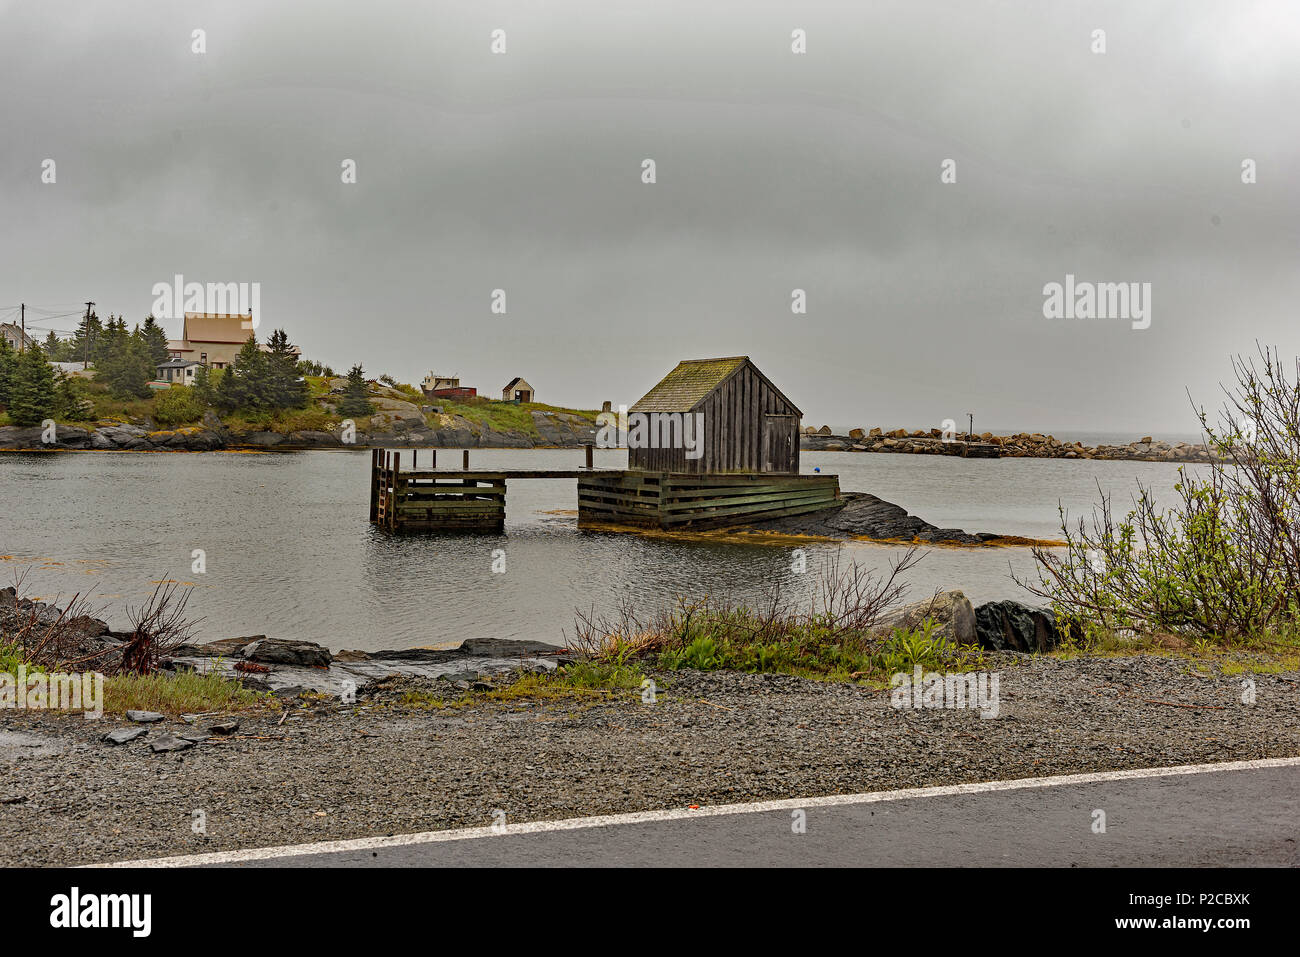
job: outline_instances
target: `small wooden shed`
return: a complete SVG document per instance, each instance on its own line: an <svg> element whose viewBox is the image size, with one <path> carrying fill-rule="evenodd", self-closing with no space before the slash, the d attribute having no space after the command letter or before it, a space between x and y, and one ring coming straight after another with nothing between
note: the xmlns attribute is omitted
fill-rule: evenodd
<svg viewBox="0 0 1300 957"><path fill-rule="evenodd" d="M504 401L529 402L535 401L535 389L526 381L519 377L515 377L503 388L502 397Z"/></svg>
<svg viewBox="0 0 1300 957"><path fill-rule="evenodd" d="M704 426L703 455L688 459L684 448L629 448L629 469L703 474L748 473L798 474L799 467L799 425L802 413L746 356L681 361L669 374L629 409L629 413L702 413Z"/></svg>

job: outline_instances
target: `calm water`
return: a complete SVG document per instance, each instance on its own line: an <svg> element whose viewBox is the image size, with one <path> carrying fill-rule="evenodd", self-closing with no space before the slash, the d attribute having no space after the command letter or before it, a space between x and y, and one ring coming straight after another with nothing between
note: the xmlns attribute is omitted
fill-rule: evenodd
<svg viewBox="0 0 1300 957"><path fill-rule="evenodd" d="M197 632L203 639L262 633L313 640L337 649L422 646L479 637L532 638L560 643L573 629L575 608L610 608L624 595L644 608L672 602L677 595L757 596L778 578L790 596L808 597L819 568L836 553L883 568L899 549L862 543L807 545L809 574L793 575L788 547L668 541L629 534L578 532L573 480L511 482L505 536L396 538L377 532L367 523L369 451L274 454L147 454L71 453L0 456L0 575L8 585L14 572L27 568L30 593L47 597L91 591L112 624L125 625L121 606L143 600L161 577L192 583L191 614L205 617ZM974 460L934 456L804 452L804 470L837 473L845 490L870 491L940 526L1036 537L1057 537L1057 502L1077 513L1095 500L1097 482L1124 504L1136 478L1168 493L1177 467L1163 464L1020 459ZM1026 549L933 549L910 577L913 600L937 588L961 587L974 602L1025 596L1009 577L1009 566L1028 573L1033 565ZM474 450L471 463L482 468L574 468L582 462L580 450ZM625 452L597 450L597 467L624 467ZM192 550L206 552L206 574L191 573ZM506 573L492 573L493 550L506 550Z"/></svg>

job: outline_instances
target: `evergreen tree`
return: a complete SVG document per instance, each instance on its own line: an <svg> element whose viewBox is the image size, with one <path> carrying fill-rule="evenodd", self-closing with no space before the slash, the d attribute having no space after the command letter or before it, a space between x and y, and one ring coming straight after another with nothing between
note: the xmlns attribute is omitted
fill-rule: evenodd
<svg viewBox="0 0 1300 957"><path fill-rule="evenodd" d="M169 357L168 342L165 331L157 323L154 317L151 313L144 321L141 331L142 336L149 350L150 358L155 366L166 361Z"/></svg>
<svg viewBox="0 0 1300 957"><path fill-rule="evenodd" d="M96 360L97 378L107 384L111 393L118 398L146 398L153 392L148 384L156 375L156 369L139 328L133 333L126 332L124 320L119 319L115 321L111 319L99 341L98 356Z"/></svg>
<svg viewBox="0 0 1300 957"><path fill-rule="evenodd" d="M195 397L205 406L216 404L216 392L213 386L211 374L207 365L201 365L196 371L192 388Z"/></svg>
<svg viewBox="0 0 1300 957"><path fill-rule="evenodd" d="M299 374L295 355L284 331L276 329L268 340L269 353L265 353L266 379L264 393L270 406L277 409L300 408L306 405L309 395L308 387Z"/></svg>
<svg viewBox="0 0 1300 957"><path fill-rule="evenodd" d="M59 361L67 361L63 358L64 352L64 344L58 337L54 331L49 331L42 346L48 360L52 362Z"/></svg>
<svg viewBox="0 0 1300 957"><path fill-rule="evenodd" d="M375 411L373 406L367 399L367 385L361 364L357 364L350 369L347 376L347 384L342 398L338 406L338 414L349 417L370 415Z"/></svg>
<svg viewBox="0 0 1300 957"><path fill-rule="evenodd" d="M111 313L108 321L92 343L90 351L91 360L98 368L120 362L126 353L126 343L129 336L124 320L119 317L113 317Z"/></svg>
<svg viewBox="0 0 1300 957"><path fill-rule="evenodd" d="M53 367L48 363L40 346L33 346L17 356L10 391L9 414L12 421L19 426L37 426L45 419L54 417L58 408Z"/></svg>
<svg viewBox="0 0 1300 957"><path fill-rule="evenodd" d="M56 387L56 402L60 417L69 421L83 421L93 416L94 404L85 396L83 380L73 376L64 374L58 377Z"/></svg>
<svg viewBox="0 0 1300 957"><path fill-rule="evenodd" d="M239 410L261 411L270 407L266 390L267 382L267 354L260 350L255 335L250 335L230 367L224 371L217 389L217 404L224 410Z"/></svg>
<svg viewBox="0 0 1300 957"><path fill-rule="evenodd" d="M10 345L7 339L0 337L0 406L8 407L11 401L12 393L12 387L16 370L18 354Z"/></svg>
<svg viewBox="0 0 1300 957"><path fill-rule="evenodd" d="M103 332L103 326L96 313L91 312L88 319L83 316L69 348L70 361L94 361L98 340Z"/></svg>

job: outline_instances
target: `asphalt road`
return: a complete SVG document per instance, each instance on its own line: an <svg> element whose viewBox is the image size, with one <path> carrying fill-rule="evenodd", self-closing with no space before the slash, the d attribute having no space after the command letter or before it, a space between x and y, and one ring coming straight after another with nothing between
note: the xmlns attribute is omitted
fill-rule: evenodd
<svg viewBox="0 0 1300 957"><path fill-rule="evenodd" d="M699 816L664 820L634 820L600 826L530 824L526 833L492 833L486 829L406 838L414 842L392 846L361 846L308 850L281 849L256 860L207 860L200 863L257 866L511 867L516 866L1001 866L1300 866L1300 765L1290 765L1028 787L954 794L935 788L926 796L871 795L857 802L806 807L806 832L795 834L796 802L783 802L775 809L718 813L707 809ZM1105 812L1105 832L1094 832L1097 810Z"/></svg>

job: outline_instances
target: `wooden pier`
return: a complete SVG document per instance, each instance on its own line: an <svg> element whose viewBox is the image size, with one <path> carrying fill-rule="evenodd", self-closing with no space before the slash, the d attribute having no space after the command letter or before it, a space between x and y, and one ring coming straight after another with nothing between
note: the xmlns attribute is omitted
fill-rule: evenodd
<svg viewBox="0 0 1300 957"><path fill-rule="evenodd" d="M463 469L418 468L415 451L411 453L412 468L402 470L402 452L374 448L371 461L370 522L389 532L503 533L508 481L527 479L577 479L578 526L607 525L665 529L726 527L755 520L801 514L837 505L840 497L837 475L712 474L708 475L596 468L469 470L469 451L463 450ZM429 450L430 465L436 465L436 450ZM591 447L587 447L587 461L591 461Z"/></svg>
<svg viewBox="0 0 1300 957"><path fill-rule="evenodd" d="M430 450L430 469L418 469L414 450L410 470L402 471L400 452L372 450L370 521L391 532L421 531L502 533L504 525L507 484L512 479L577 479L578 525L612 525L668 529L721 527L812 512L837 506L841 495L836 475L799 475L798 425L803 413L743 355L723 358L682 361L629 410L638 423L627 428L628 470L593 468L593 446L585 446L585 468L570 470L469 470L469 450L462 450L462 470L436 468L437 450Z"/></svg>
<svg viewBox="0 0 1300 957"><path fill-rule="evenodd" d="M840 498L838 480L836 475L811 475L654 473L642 471L624 471L579 477L578 484L579 525L599 523L668 529L723 527L758 520L803 514L836 505Z"/></svg>

